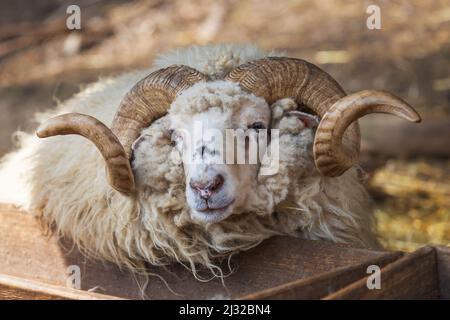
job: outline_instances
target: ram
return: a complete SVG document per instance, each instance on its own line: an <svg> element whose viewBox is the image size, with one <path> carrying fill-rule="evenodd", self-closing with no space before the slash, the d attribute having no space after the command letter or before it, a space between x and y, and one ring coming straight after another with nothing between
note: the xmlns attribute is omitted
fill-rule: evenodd
<svg viewBox="0 0 450 320"><path fill-rule="evenodd" d="M70 237L86 254L111 261L136 271L143 271L144 264L162 265L179 261L196 273L201 269L209 270L215 275L221 276L220 261L239 251L249 249L268 237L281 234L312 239L324 239L366 247L378 247L369 195L363 185L361 170L357 165L360 142L358 118L370 113L389 113L417 123L421 118L406 102L386 92L368 90L347 95L332 77L314 65L303 60L266 54L252 45L217 45L176 50L158 59L152 69L100 80L53 110L40 115L37 136L20 133L20 148L3 158L0 172L2 201L13 202L34 213L45 223L61 235ZM235 159L235 146L223 145L224 140L194 132L199 125L227 138L230 129L244 133L244 143L240 145L247 152L254 141L260 154L256 162L230 163L224 159ZM267 144L263 143L261 132L266 132Z"/></svg>

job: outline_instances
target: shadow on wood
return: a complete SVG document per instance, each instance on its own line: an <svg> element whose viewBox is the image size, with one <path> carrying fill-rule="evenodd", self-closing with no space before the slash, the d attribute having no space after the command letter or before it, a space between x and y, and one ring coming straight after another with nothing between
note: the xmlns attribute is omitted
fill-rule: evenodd
<svg viewBox="0 0 450 320"><path fill-rule="evenodd" d="M275 237L267 240L254 249L234 255L230 262L235 271L221 280L217 278L206 282L199 282L186 268L179 264L162 267L148 266L148 272L152 273L145 287L146 279L112 264L87 259L67 240L60 240L53 236L44 236L35 218L7 205L0 205L0 299L114 299L118 298L133 299L347 299L450 299L450 248L427 246L411 254L377 251L354 248L325 241L311 241L287 237ZM381 289L367 289L368 276L367 269L371 264L381 267ZM81 275L81 291L65 286L69 276L69 266L78 265Z"/></svg>
<svg viewBox="0 0 450 320"><path fill-rule="evenodd" d="M402 254L357 249L324 241L310 241L286 237L276 237L265 241L250 251L235 255L231 260L231 264L236 269L234 273L226 277L223 282L219 278L204 283L196 280L190 271L178 264L165 267L149 267L149 271L156 275L150 277L145 293L145 298L156 299L182 299L251 298L263 297L284 298L312 298L317 299L337 290L366 275L366 266L375 262L384 265L397 258ZM86 258L67 241L59 241L54 237L45 237L33 216L22 213L10 206L2 205L0 209L0 274L40 283L65 289L69 265L76 265L80 267L81 275L81 292L88 290L107 295L138 300L143 297L140 287L145 283L145 279L124 270L120 271L115 265L91 260ZM99 297L81 296L79 298L87 299ZM32 295L23 295L24 298L32 298Z"/></svg>

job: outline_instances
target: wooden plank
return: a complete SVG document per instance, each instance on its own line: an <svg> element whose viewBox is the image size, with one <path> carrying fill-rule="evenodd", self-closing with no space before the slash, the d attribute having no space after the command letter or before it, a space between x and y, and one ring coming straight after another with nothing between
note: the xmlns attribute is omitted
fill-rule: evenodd
<svg viewBox="0 0 450 320"><path fill-rule="evenodd" d="M443 299L450 299L450 248L442 246L436 246L438 271L440 298Z"/></svg>
<svg viewBox="0 0 450 320"><path fill-rule="evenodd" d="M119 299L116 297L78 290L46 284L30 280L0 274L0 300L15 300L19 299L32 300L65 300L69 299L76 300L106 300Z"/></svg>
<svg viewBox="0 0 450 320"><path fill-rule="evenodd" d="M400 258L403 254L399 252L394 252L354 265L337 269L337 270L304 279L301 279L243 297L242 299L255 300L269 299L274 300L301 299L320 299L358 280L367 276L367 268L371 265L376 264L382 267Z"/></svg>
<svg viewBox="0 0 450 320"><path fill-rule="evenodd" d="M358 280L350 285L327 296L325 299L329 300L338 299L439 299L439 285L436 261L436 250L432 247L424 247L412 253L407 255L381 269L381 288L369 290L367 286L367 281L368 277Z"/></svg>
<svg viewBox="0 0 450 320"><path fill-rule="evenodd" d="M200 282L182 266L177 264L164 268L148 267L148 271L154 274L149 279L118 269L115 265L91 260L85 257L67 240L44 235L38 223L32 216L22 213L10 206L0 206L0 273L33 280L56 286L65 286L69 266L74 265L79 266L81 273L81 289L125 298L136 299L146 298L155 299L201 299L224 298L242 298L260 291L279 286L301 279L305 279L375 260L383 261L392 257L392 253L351 248L345 245L339 245L325 241L310 241L286 237L275 237L264 242L252 250L234 256L230 263L237 271L221 280L217 279L206 282ZM148 283L145 289L146 279Z"/></svg>

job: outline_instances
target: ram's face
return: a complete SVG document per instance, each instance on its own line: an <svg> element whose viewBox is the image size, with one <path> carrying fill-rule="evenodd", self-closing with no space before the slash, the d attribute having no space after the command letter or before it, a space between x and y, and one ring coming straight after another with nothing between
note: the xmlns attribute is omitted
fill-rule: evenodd
<svg viewBox="0 0 450 320"><path fill-rule="evenodd" d="M196 92L197 96L182 96L176 100L169 112L173 140L182 156L186 182L186 198L191 211L191 217L198 221L206 223L216 222L224 219L233 213L238 213L245 209L246 199L254 187L260 166L260 160L266 149L268 128L270 121L270 110L264 100L243 92L234 86L229 91L214 87Z"/></svg>

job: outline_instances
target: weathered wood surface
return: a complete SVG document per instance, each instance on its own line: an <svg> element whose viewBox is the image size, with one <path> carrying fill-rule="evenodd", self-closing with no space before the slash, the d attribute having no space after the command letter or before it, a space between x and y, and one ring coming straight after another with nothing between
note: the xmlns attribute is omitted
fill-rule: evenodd
<svg viewBox="0 0 450 320"><path fill-rule="evenodd" d="M450 248L442 247L432 247L430 246L421 248L413 253L406 255L381 269L381 288L378 290L369 290L367 287L367 278L363 278L329 295L326 299L449 299L450 295Z"/></svg>
<svg viewBox="0 0 450 320"><path fill-rule="evenodd" d="M52 285L47 284L31 280L15 277L0 274L0 300L13 300L17 299L38 300L60 300L64 299L81 300L94 300L119 299L116 297L88 292L80 290Z"/></svg>
<svg viewBox="0 0 450 320"><path fill-rule="evenodd" d="M376 258L367 260L364 262L351 266L339 268L337 270L302 279L297 280L272 288L271 288L243 297L243 299L259 300L264 299L277 299L281 300L288 299L321 299L338 290L358 280L367 275L367 267L375 264L382 267L394 261L403 255L399 252L392 252Z"/></svg>
<svg viewBox="0 0 450 320"><path fill-rule="evenodd" d="M151 276L145 291L145 297L153 299L193 299L238 298L264 297L285 298L319 298L365 276L366 272L365 266L376 261L383 265L397 257L399 253L382 252L351 248L344 245L338 245L324 241L309 241L285 237L277 237L266 241L253 250L237 255L232 259L232 265L238 268L236 272L225 278L223 283L218 279L207 282L199 282L183 266L175 265L164 268L149 268L156 276ZM64 289L68 275L67 268L71 265L78 265L81 270L81 289L124 298L139 299L143 297L140 287L144 285L145 279L121 270L111 264L88 260L69 244L52 237L45 237L37 222L32 216L22 213L10 206L0 206L0 274L23 278ZM23 295L29 298L33 296Z"/></svg>
<svg viewBox="0 0 450 320"><path fill-rule="evenodd" d="M450 247L438 246L436 247L437 259L437 267L438 267L437 271L439 279L440 298L448 300L450 299Z"/></svg>

